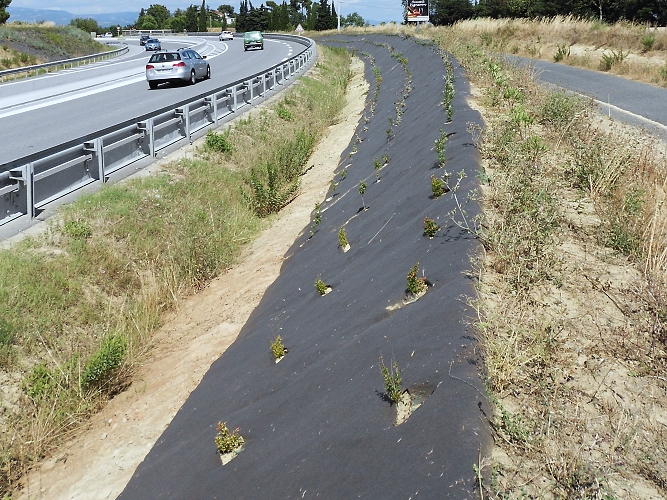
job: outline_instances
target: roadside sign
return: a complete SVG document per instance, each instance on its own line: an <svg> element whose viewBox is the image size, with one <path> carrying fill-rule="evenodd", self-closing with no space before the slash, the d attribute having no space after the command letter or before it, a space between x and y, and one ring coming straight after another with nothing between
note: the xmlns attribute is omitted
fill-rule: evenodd
<svg viewBox="0 0 667 500"><path fill-rule="evenodd" d="M300 23L299 23L297 27L296 26L296 31L300 36L304 29Z"/></svg>
<svg viewBox="0 0 667 500"><path fill-rule="evenodd" d="M407 22L429 22L428 4L428 0L408 0L407 7Z"/></svg>

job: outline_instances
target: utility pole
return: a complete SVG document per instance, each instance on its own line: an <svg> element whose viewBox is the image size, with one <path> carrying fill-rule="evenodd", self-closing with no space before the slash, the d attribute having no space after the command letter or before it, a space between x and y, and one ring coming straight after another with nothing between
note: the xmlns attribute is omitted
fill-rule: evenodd
<svg viewBox="0 0 667 500"><path fill-rule="evenodd" d="M340 8L341 0L338 0L338 4L337 19L337 28L339 32L341 31L340 18Z"/></svg>

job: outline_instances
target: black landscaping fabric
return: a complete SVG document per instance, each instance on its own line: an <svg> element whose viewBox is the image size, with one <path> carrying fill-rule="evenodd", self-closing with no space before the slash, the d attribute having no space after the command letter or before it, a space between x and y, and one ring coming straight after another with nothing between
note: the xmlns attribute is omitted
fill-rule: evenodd
<svg viewBox="0 0 667 500"><path fill-rule="evenodd" d="M365 112L355 132L362 141L353 155L353 140L341 156L336 181L344 168L348 172L331 199L322 203L322 221L311 238L307 226L287 254L279 277L269 288L233 345L214 363L141 464L119 499L228 499L471 498L479 496L473 464L490 449L491 442L474 335L469 325L474 312L465 302L475 294L470 259L479 249L479 242L450 222L446 215L456 206L450 193L438 199L431 198L431 174L442 175L433 144L442 129L448 133L446 171L467 173L459 192L461 202L478 183L479 156L467 129L469 123L482 124L480 116L465 104L471 89L455 60L456 91L451 124L442 105L446 68L437 49L409 38L382 35L338 36L319 42L352 50L365 61L365 77L371 84ZM393 426L396 410L385 396L379 357L388 365L395 359L407 388L426 390L430 395L403 425ZM226 421L230 429L239 427L246 441L242 453L223 467L214 443L217 421ZM401 302L406 294L406 274L417 261L432 287L418 301L391 311L387 307ZM407 72L390 50L407 58L413 80L400 125L390 126L389 117L396 123L396 106L406 85ZM276 365L268 346L280 334L290 352ZM423 236L423 217L435 218L443 228L433 240ZM381 71L382 82L374 114L369 109L376 84L369 57ZM338 246L338 229L344 225L352 248L344 254ZM380 171L381 182L375 182L374 159L387 155L390 163ZM313 284L318 276L334 290L321 297ZM367 183L364 211L358 188L361 179ZM470 218L480 211L475 202L465 206ZM395 135L387 140L390 127Z"/></svg>

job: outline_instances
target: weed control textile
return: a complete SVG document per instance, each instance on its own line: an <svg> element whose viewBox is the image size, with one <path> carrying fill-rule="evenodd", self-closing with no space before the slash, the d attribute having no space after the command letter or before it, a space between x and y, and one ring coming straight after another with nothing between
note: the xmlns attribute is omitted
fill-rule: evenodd
<svg viewBox="0 0 667 500"><path fill-rule="evenodd" d="M488 410L480 377L474 335L468 325L474 311L465 302L475 294L470 259L480 248L477 240L446 217L457 206L450 192L435 200L431 194L431 174L466 172L457 194L470 219L480 211L475 202L465 204L466 194L477 187L478 154L467 128L469 123L481 123L481 118L465 104L470 86L454 60L455 91L452 120L449 124L443 102L445 63L435 47L397 36L332 36L322 42L352 50L366 62L366 77L371 84L365 115L359 122L354 140L341 156L335 193L330 190L320 208L321 222L305 228L286 256L279 278L271 285L235 342L213 365L137 470L120 499L191 498L263 499L278 498L472 498L478 481L472 466L489 451ZM422 405L401 426L393 426L397 408L390 404L383 385L380 356L388 366L395 360L406 388L427 396ZM230 429L238 427L245 440L243 451L223 467L214 442L217 422L225 421ZM417 261L430 286L427 293L417 301L404 306L407 274ZM440 169L433 143L443 132L448 133L445 168ZM269 345L279 334L289 352L276 364ZM422 234L424 217L434 218L442 228L432 240ZM338 232L344 225L351 248L345 253L338 246ZM313 285L319 276L333 290L322 297ZM375 160L385 156L389 160L376 177ZM361 199L359 187L361 181L368 185ZM377 75L382 79L375 97Z"/></svg>

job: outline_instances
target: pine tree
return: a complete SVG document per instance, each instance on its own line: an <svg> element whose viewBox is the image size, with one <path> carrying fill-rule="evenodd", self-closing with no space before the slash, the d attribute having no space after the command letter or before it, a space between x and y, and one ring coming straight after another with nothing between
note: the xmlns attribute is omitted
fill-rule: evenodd
<svg viewBox="0 0 667 500"><path fill-rule="evenodd" d="M11 0L0 0L0 24L5 24L8 19L9 19L10 15L7 11L7 8L11 2Z"/></svg>
<svg viewBox="0 0 667 500"><path fill-rule="evenodd" d="M317 17L315 21L315 30L320 31L325 30L332 29L331 11L328 4L328 0L320 0L319 7L317 13Z"/></svg>
<svg viewBox="0 0 667 500"><path fill-rule="evenodd" d="M205 4L205 0L202 0L202 3L201 8L199 13L198 26L198 31L201 32L206 32L207 30L207 12Z"/></svg>

